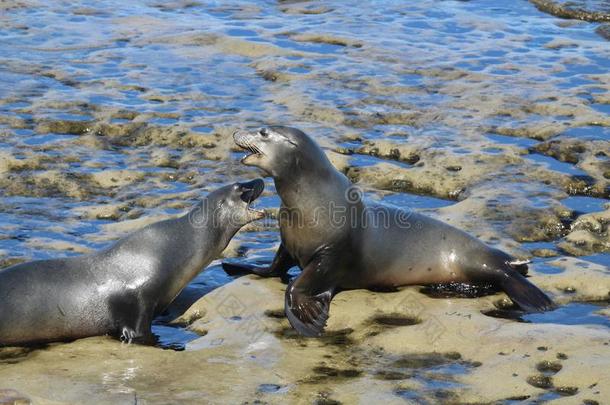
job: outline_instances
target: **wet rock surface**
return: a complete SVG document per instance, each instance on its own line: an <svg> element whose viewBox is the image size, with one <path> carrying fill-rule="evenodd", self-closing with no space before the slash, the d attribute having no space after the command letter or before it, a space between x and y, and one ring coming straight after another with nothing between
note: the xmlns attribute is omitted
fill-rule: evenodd
<svg viewBox="0 0 610 405"><path fill-rule="evenodd" d="M579 1L555 0L530 0L538 9L561 18L577 19L581 20L597 22L606 22L610 21L610 6L606 0L583 0Z"/></svg>
<svg viewBox="0 0 610 405"><path fill-rule="evenodd" d="M285 285L276 280L245 276L215 290L193 304L178 320L189 324L188 329L202 336L188 343L185 351L178 352L151 347L124 345L107 338L84 339L70 344L56 344L25 355L13 352L11 368L0 366L2 381L35 398L41 396L60 402L73 402L86 390L95 402L130 402L135 396L140 401L162 402L177 398L187 402L219 398L231 402L247 399L273 403L301 401L313 402L322 394L346 404L359 399L383 398L393 404L408 397L415 401L433 401L441 396L449 396L457 402L493 402L515 397L541 398L549 393L573 396L575 401L606 398L610 379L603 354L609 344L607 327L599 325L565 325L532 320L528 324L485 315L481 312L492 307L499 296L489 296L478 299L443 299L426 297L414 286L390 293L351 291L341 293L332 301L327 335L321 339L303 338L293 334L277 305L281 302ZM45 387L35 383L44 379L56 385L69 380L72 389L49 394ZM378 319L416 318L420 322L382 322ZM544 278L535 273L533 281L540 284ZM606 283L604 292L607 296L610 286ZM26 381L18 375L29 375Z"/></svg>
<svg viewBox="0 0 610 405"><path fill-rule="evenodd" d="M557 312L533 317L515 314L510 301L496 291L406 288L397 292L344 291L333 302L327 335L317 340L298 337L283 315L283 283L250 277L234 280L223 273L217 262L195 279L152 329L161 337L157 347L126 346L104 337L26 349L0 348L0 402L79 403L86 399L98 403L280 403L429 402L482 403L508 400L601 403L609 396L608 357L609 306L610 80L606 25L556 19L528 3L422 1L407 8L400 2L353 5L334 2L283 2L264 6L255 2L107 2L99 3L0 1L0 29L6 35L0 51L0 269L27 260L79 254L100 248L146 224L185 212L198 198L219 185L261 175L241 164L231 136L237 127L282 124L300 127L322 144L333 164L361 187L369 199L420 211L456 226L522 259L531 259L530 278L561 305ZM280 203L269 180L259 205L271 218L244 228L222 256L268 264L279 239L274 215ZM534 2L568 9L576 19L608 12L604 2Z"/></svg>
<svg viewBox="0 0 610 405"><path fill-rule="evenodd" d="M610 205L605 211L596 213L586 214L579 217L572 223L570 231L559 245L559 247L572 254L577 255L585 255L597 252L610 252Z"/></svg>

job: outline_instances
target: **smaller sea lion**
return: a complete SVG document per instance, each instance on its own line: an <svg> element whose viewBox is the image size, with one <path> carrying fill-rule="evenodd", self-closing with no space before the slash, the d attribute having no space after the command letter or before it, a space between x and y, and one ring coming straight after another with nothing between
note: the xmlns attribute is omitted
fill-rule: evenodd
<svg viewBox="0 0 610 405"><path fill-rule="evenodd" d="M118 241L108 248L92 254L66 258L28 262L0 270L0 345L14 345L69 340L92 336L110 334L129 342L134 339L145 342L152 338L151 324L154 317L160 314L198 273L221 253L238 230L247 223L265 217L263 212L252 209L250 205L263 191L264 183L260 178L252 181L232 184L211 192L186 215L152 224Z"/></svg>

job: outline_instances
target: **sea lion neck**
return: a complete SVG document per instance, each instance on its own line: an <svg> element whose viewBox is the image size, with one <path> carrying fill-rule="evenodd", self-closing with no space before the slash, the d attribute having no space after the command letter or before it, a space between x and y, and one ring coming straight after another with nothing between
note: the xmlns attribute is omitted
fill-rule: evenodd
<svg viewBox="0 0 610 405"><path fill-rule="evenodd" d="M219 246L222 251L228 244L230 240L239 230L244 224L237 222L228 215L223 215L223 207L217 207L207 196L196 204L194 208L182 218L188 225L193 238L202 242L198 242L200 246L209 245Z"/></svg>
<svg viewBox="0 0 610 405"><path fill-rule="evenodd" d="M278 192L282 198L287 197L286 193L295 192L295 186L300 185L314 187L322 181L332 181L336 175L337 171L321 148L313 142L303 144L291 152L290 163L277 170L273 170L272 174Z"/></svg>
<svg viewBox="0 0 610 405"><path fill-rule="evenodd" d="M337 174L336 170L332 167L320 166L305 170L295 170L278 176L274 176L274 181L276 189L285 206L300 206L307 195L315 194L317 189L326 188L325 184L335 183ZM342 182L337 182L339 189Z"/></svg>

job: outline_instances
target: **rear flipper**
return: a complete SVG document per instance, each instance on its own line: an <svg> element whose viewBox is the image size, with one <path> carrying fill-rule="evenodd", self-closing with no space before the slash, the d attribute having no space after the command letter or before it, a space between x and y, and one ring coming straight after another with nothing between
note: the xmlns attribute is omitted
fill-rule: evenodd
<svg viewBox="0 0 610 405"><path fill-rule="evenodd" d="M223 262L222 265L224 271L230 276L240 276L248 274L254 274L258 275L262 277L267 277L280 276L271 271L269 267L261 267L253 265L247 264L238 264L226 262Z"/></svg>
<svg viewBox="0 0 610 405"><path fill-rule="evenodd" d="M262 267L246 264L222 263L222 267L227 274L231 276L239 276L247 274L255 274L262 277L284 277L290 268L297 265L283 245L280 245L272 263L269 267Z"/></svg>
<svg viewBox="0 0 610 405"><path fill-rule="evenodd" d="M550 298L536 286L529 281L521 274L517 271L510 268L504 270L500 277L499 283L501 287L514 303L518 305L523 310L530 313L547 311L555 309L556 306Z"/></svg>

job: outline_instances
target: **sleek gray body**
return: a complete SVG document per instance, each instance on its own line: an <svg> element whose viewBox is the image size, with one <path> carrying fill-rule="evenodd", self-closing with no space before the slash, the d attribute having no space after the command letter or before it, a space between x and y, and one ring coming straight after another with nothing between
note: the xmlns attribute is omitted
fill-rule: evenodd
<svg viewBox="0 0 610 405"><path fill-rule="evenodd" d="M239 131L234 136L237 144L252 153L241 160L245 164L260 167L273 176L277 190L282 200L279 221L282 242L272 265L267 269L248 268L252 272L261 275L279 275L295 264L303 270L301 275L288 286L286 293L286 314L292 325L303 335L316 336L322 332L328 315L329 304L335 292L341 289L368 288L388 288L406 285L462 282L473 283L491 283L506 291L521 308L530 311L546 310L553 307L551 300L523 277L528 267L503 252L489 247L477 239L458 229L442 222L417 213L382 205L367 205L362 199L357 188L341 173L335 169L319 146L305 134L297 129L282 127L270 127L257 131ZM229 272L239 266L224 265Z"/></svg>
<svg viewBox="0 0 610 405"><path fill-rule="evenodd" d="M222 252L233 236L245 223L260 218L262 214L249 208L249 202L257 197L263 186L262 180L226 186L211 193L189 213L178 218L154 223L120 240L107 249L92 254L75 257L28 262L0 270L0 346L65 340L105 334L118 335L125 340L150 338L152 319L163 311L196 275ZM249 201L244 201L239 197L248 192Z"/></svg>

